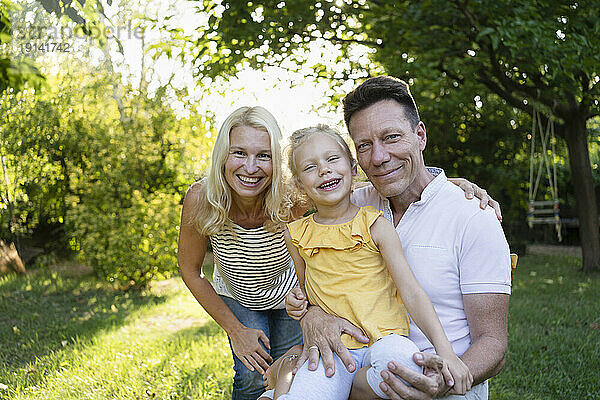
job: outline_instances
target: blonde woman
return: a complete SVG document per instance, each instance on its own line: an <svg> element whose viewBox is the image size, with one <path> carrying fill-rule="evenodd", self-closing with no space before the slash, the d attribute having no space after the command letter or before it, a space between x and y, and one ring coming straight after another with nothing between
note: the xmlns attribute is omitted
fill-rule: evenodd
<svg viewBox="0 0 600 400"><path fill-rule="evenodd" d="M283 185L281 154L281 132L274 117L263 107L243 107L234 111L224 122L219 132L213 149L211 169L207 177L191 186L184 201L180 234L178 260L183 280L200 304L228 334L234 360L233 399L254 400L264 391L262 375L272 361L282 355L291 347L302 342L302 335L299 323L288 316L284 307L285 296L291 288L298 285L291 259L286 249L281 224L289 220L289 200ZM200 271L209 240L212 247L215 261L214 288Z"/></svg>

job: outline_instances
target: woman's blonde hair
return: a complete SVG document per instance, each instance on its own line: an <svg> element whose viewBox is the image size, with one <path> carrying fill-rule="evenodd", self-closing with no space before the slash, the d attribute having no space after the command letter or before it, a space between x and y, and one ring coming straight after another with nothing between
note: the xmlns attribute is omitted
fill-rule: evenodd
<svg viewBox="0 0 600 400"><path fill-rule="evenodd" d="M232 200L231 189L224 177L224 168L229 152L231 129L238 127L249 127L264 130L269 134L271 149L272 175L271 183L266 189L263 198L263 207L268 218L264 225L268 230L276 231L284 222L288 222L291 204L290 196L283 177L281 151L281 143L282 137L280 129L273 115L263 107L256 106L254 107L241 107L231 113L222 124L214 144L210 169L206 178L203 179L205 191L198 191L197 208L193 214L191 222L200 233L206 236L212 235L221 231L227 222Z"/></svg>

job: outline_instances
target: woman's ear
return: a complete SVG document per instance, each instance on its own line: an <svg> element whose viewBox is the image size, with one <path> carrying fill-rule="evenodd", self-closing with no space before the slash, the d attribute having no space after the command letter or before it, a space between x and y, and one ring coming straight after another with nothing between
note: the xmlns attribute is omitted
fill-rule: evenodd
<svg viewBox="0 0 600 400"><path fill-rule="evenodd" d="M358 172L357 171L357 164L356 160L353 160L352 163L351 172L352 170L352 175L353 177L357 176Z"/></svg>

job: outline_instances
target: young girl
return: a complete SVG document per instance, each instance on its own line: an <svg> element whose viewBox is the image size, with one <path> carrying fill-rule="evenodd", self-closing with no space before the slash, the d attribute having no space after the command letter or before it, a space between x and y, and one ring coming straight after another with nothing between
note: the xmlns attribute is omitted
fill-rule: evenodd
<svg viewBox="0 0 600 400"><path fill-rule="evenodd" d="M367 346L344 334L341 341L349 348L358 366L357 372L349 374L336 356L336 373L331 379L326 377L321 362L317 371L309 371L306 362L298 371L287 394L282 395L278 399L347 399L351 391L353 397L366 398L379 397L388 398L378 386L382 380L380 374L392 359L420 372L420 367L413 362L412 355L420 350L408 338L409 314L435 347L436 351L447 362L447 370L443 371L446 381L453 380L455 389L460 392L469 391L473 377L464 363L457 357L444 333L430 300L417 281L405 259L398 236L392 224L383 217L381 212L372 207L358 207L349 201L353 177L356 173L356 164L346 143L336 132L324 125L298 130L292 135L288 162L297 185L313 203L318 212L289 224L285 234L286 244L293 260L300 285L311 304L319 305L325 311L346 319L363 330L370 340Z"/></svg>

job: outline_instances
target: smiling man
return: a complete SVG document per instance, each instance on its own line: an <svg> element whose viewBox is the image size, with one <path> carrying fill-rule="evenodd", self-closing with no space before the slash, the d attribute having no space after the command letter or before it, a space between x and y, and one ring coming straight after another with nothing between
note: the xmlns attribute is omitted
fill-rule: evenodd
<svg viewBox="0 0 600 400"><path fill-rule="evenodd" d="M411 203L419 199L424 189L435 177L426 169L422 153L426 145L426 131L423 123L414 112L406 111L406 107L394 100L383 99L365 108L355 111L347 121L356 149L359 163L380 195L390 200L395 211L394 216L400 219L405 211Z"/></svg>
<svg viewBox="0 0 600 400"><path fill-rule="evenodd" d="M491 209L482 210L477 201L465 199L462 190L449 182L442 170L425 166L423 155L427 142L427 133L406 83L395 78L382 76L368 79L344 98L344 118L355 145L359 164L372 184L354 191L352 201L359 206L371 205L382 211L394 225L401 240L405 255L419 282L429 296L455 352L468 367L474 378L474 388L464 396L453 395L452 382L445 382L440 372L444 360L433 353L433 346L411 320L408 337L422 350L414 356L416 363L425 367L424 373L420 374L392 362L382 374L384 381L380 388L392 399L422 399L443 397L447 399L488 399L487 379L497 374L504 366L507 343L507 318L510 289L510 266L508 245L499 222ZM319 353L330 377L334 372L333 352L338 355L350 372L357 367L339 338L342 331L359 338L361 332L344 320L325 314L320 308L312 306L301 321L306 349L299 363L309 357L309 369L316 369ZM296 301L293 294L288 297L289 306ZM399 377L411 384L406 385Z"/></svg>

